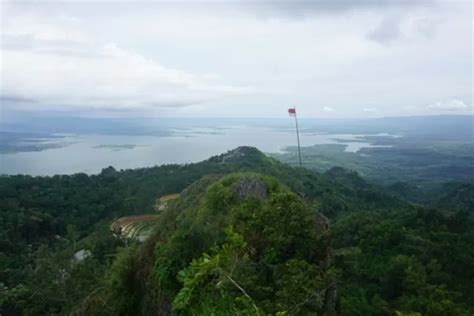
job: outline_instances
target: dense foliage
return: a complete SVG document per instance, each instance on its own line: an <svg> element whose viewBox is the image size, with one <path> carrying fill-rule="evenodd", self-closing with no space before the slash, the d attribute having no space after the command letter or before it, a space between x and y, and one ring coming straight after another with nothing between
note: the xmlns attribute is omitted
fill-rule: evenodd
<svg viewBox="0 0 474 316"><path fill-rule="evenodd" d="M242 314L296 314L321 313L327 303L325 295L335 279L338 296L335 309L343 315L471 315L474 311L474 274L474 235L472 184L448 183L440 191L424 192L428 207L406 203L418 194L416 187L400 183L387 190L367 183L356 173L340 168L334 168L322 174L314 171L294 169L267 157L255 149L243 147L200 163L118 171L110 167L93 176L82 174L49 177L5 176L0 178L0 312L7 315L70 314L134 315L167 314L173 310L185 314L219 314L224 310ZM155 200L160 196L184 191L160 217L155 235L142 245L132 241L125 243L111 234L107 227L113 219L126 215L154 213ZM239 199L231 189L242 174L221 178L226 173L255 171L275 178L256 176L265 183L267 196ZM328 234L313 222L321 212L331 220L332 252ZM83 260L74 260L74 253L81 249L89 250L93 255ZM335 254L334 265L323 264L328 255L325 249Z"/></svg>
<svg viewBox="0 0 474 316"><path fill-rule="evenodd" d="M474 252L474 239L473 222L466 213L445 214L437 210L418 207L410 207L405 209L383 210L376 212L360 212L356 214L346 214L339 217L333 225L334 245L339 253L336 262L339 269L343 272L340 283L341 297L341 309L350 315L391 315L393 310L415 311L425 315L469 315L474 305L474 287L472 283L474 276L473 264Z"/></svg>

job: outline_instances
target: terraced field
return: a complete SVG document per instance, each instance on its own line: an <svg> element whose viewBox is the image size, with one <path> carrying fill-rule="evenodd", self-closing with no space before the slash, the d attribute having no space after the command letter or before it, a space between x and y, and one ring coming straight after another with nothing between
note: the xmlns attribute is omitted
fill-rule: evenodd
<svg viewBox="0 0 474 316"><path fill-rule="evenodd" d="M138 215L123 217L118 219L111 223L110 230L118 237L129 239L138 239L139 241L143 241L147 239L153 231L154 223L158 220L159 216L155 215L145 214L147 215ZM156 211L163 211L168 207L169 203L179 197L179 194L170 194L161 197L156 200L154 207Z"/></svg>
<svg viewBox="0 0 474 316"><path fill-rule="evenodd" d="M131 239L138 239L139 241L143 241L147 239L150 235L153 229L154 224L160 216L157 215L137 215L133 216L129 216L120 218L114 221L110 226L110 230L116 235L120 237Z"/></svg>

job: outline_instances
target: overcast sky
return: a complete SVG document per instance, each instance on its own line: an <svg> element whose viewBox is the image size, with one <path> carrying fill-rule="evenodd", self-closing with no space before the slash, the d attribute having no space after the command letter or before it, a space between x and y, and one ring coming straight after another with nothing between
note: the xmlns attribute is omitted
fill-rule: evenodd
<svg viewBox="0 0 474 316"><path fill-rule="evenodd" d="M181 2L121 1L13 1L1 2L1 29L0 97L3 114L15 111L110 116L284 117L288 106L297 106L300 117L368 117L437 114L473 114L473 7L471 1L376 1L347 0L302 2L286 1Z"/></svg>

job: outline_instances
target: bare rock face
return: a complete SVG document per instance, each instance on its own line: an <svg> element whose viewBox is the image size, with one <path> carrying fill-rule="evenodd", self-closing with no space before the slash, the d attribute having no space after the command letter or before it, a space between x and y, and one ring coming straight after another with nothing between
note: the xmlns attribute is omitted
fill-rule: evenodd
<svg viewBox="0 0 474 316"><path fill-rule="evenodd" d="M243 177L233 184L232 189L233 193L238 200L240 200L251 197L261 200L265 200L267 197L267 189L265 183L261 180L255 177L248 176L250 177Z"/></svg>

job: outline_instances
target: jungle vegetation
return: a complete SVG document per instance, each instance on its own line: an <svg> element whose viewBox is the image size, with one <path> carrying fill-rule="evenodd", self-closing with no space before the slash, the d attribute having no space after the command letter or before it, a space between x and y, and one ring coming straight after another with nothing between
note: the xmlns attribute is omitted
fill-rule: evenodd
<svg viewBox="0 0 474 316"><path fill-rule="evenodd" d="M474 309L474 248L473 185L468 182L448 182L438 191L424 192L429 198L415 202L416 187L397 182L388 187L369 183L355 171L334 167L324 172L295 168L268 157L254 148L241 147L197 164L173 165L120 171L110 167L95 175L78 174L52 177L0 176L0 314L5 315L212 315L472 315ZM154 232L146 242L116 238L109 229L110 223L121 217L139 214L159 214ZM156 198L175 193L181 193L164 210L156 211ZM81 249L89 251L91 255L78 261L74 254Z"/></svg>

